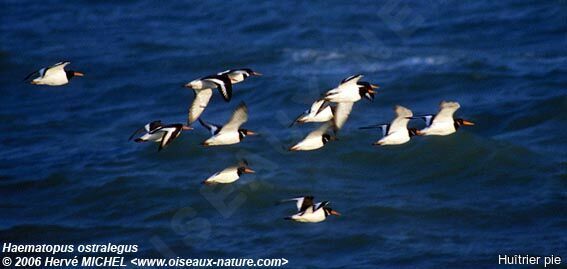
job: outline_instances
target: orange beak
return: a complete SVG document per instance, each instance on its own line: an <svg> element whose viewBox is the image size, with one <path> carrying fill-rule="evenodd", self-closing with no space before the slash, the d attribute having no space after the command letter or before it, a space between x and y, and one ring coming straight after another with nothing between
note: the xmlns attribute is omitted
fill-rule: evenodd
<svg viewBox="0 0 567 269"><path fill-rule="evenodd" d="M474 126L475 124L475 123L470 121L464 120L463 121L463 125L468 126Z"/></svg>
<svg viewBox="0 0 567 269"><path fill-rule="evenodd" d="M336 216L340 216L342 215L338 212L334 210L332 210L331 209L330 214Z"/></svg>
<svg viewBox="0 0 567 269"><path fill-rule="evenodd" d="M73 72L74 76L83 77L84 75L84 73L75 71Z"/></svg>
<svg viewBox="0 0 567 269"><path fill-rule="evenodd" d="M243 172L246 173L252 174L250 173L255 173L255 171L247 167L245 168L244 168Z"/></svg>
<svg viewBox="0 0 567 269"><path fill-rule="evenodd" d="M253 131L248 130L246 133L246 135L257 135L257 133Z"/></svg>
<svg viewBox="0 0 567 269"><path fill-rule="evenodd" d="M372 89L369 89L368 92L373 94L377 92Z"/></svg>
<svg viewBox="0 0 567 269"><path fill-rule="evenodd" d="M264 74L255 71L251 74L257 76L261 76Z"/></svg>
<svg viewBox="0 0 567 269"><path fill-rule="evenodd" d="M185 130L193 130L194 128L190 126L183 126L182 129Z"/></svg>
<svg viewBox="0 0 567 269"><path fill-rule="evenodd" d="M371 88L374 89L380 88L378 85L370 84Z"/></svg>

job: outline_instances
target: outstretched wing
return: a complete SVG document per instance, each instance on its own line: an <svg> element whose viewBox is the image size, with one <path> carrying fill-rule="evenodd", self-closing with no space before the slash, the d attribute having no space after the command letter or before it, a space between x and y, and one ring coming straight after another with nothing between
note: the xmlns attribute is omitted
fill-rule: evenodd
<svg viewBox="0 0 567 269"><path fill-rule="evenodd" d="M199 118L199 120L198 118L200 124L211 132L211 135L216 135L222 127L222 126L217 125L209 123L208 123L204 121Z"/></svg>
<svg viewBox="0 0 567 269"><path fill-rule="evenodd" d="M128 140L130 141L132 139L138 134L144 131L148 133L155 133L155 131L161 127L162 127L161 121L159 120L155 121L153 121L136 130L129 138Z"/></svg>
<svg viewBox="0 0 567 269"><path fill-rule="evenodd" d="M440 109L439 111L435 117L434 121L445 122L453 122L453 115L460 107L459 103L455 102L449 102L443 101L440 105Z"/></svg>
<svg viewBox="0 0 567 269"><path fill-rule="evenodd" d="M347 83L355 83L355 84L364 76L361 74L357 74L348 77L344 79L340 82L340 85Z"/></svg>
<svg viewBox="0 0 567 269"><path fill-rule="evenodd" d="M333 119L334 127L335 131L337 131L341 129L344 125L350 114L354 103L352 102L340 102L342 103L337 103Z"/></svg>
<svg viewBox="0 0 567 269"><path fill-rule="evenodd" d="M331 102L324 99L318 99L312 106L310 112L316 111L317 112L313 115L315 116L324 110L331 105Z"/></svg>
<svg viewBox="0 0 567 269"><path fill-rule="evenodd" d="M279 201L282 202L296 201L297 212L301 212L304 211L310 207L313 206L313 201L314 197L312 196L303 196L305 197L300 197L283 200Z"/></svg>
<svg viewBox="0 0 567 269"><path fill-rule="evenodd" d="M316 211L321 208L326 206L331 202L327 201L324 201L313 205L313 211Z"/></svg>
<svg viewBox="0 0 567 269"><path fill-rule="evenodd" d="M227 74L222 74L224 75L217 75L209 76L202 79L205 80L209 81L213 83L217 86L219 91L222 95L225 101L230 101L232 96L232 84L230 79Z"/></svg>
<svg viewBox="0 0 567 269"><path fill-rule="evenodd" d="M49 76L52 74L62 71L64 72L64 67L71 63L67 61L63 62L60 62L55 64L51 66L46 69L42 77Z"/></svg>
<svg viewBox="0 0 567 269"><path fill-rule="evenodd" d="M395 110L397 117L391 122L388 134L402 130L407 130L407 125L409 121L409 120L413 115L412 111L402 106L397 106L396 105Z"/></svg>
<svg viewBox="0 0 567 269"><path fill-rule="evenodd" d="M31 78L38 77L42 77L45 71L45 68L42 68L42 69L35 71L27 75L23 80L23 81L27 81L31 79Z"/></svg>
<svg viewBox="0 0 567 269"><path fill-rule="evenodd" d="M204 90L194 91L195 95L195 97L189 109L187 123L189 125L196 121L202 113L208 104L211 98L212 94L212 89L202 89Z"/></svg>
<svg viewBox="0 0 567 269"><path fill-rule="evenodd" d="M128 139L128 141L132 140L136 135L144 131L145 128L143 127L138 128L135 132L134 130L134 132Z"/></svg>
<svg viewBox="0 0 567 269"><path fill-rule="evenodd" d="M243 101L235 110L232 115L229 121L223 126L219 132L233 132L238 131L241 125L245 123L248 119L248 110L246 105Z"/></svg>
<svg viewBox="0 0 567 269"><path fill-rule="evenodd" d="M170 144L178 135L181 131L182 129L182 125L180 124L176 124L172 125L169 125L162 128L161 131L163 131L163 135L161 141L158 151L160 151L166 146Z"/></svg>

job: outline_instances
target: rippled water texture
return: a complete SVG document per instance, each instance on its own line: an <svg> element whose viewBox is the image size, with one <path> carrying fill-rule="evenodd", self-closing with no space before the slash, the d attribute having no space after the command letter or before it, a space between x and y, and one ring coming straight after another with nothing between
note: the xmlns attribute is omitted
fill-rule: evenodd
<svg viewBox="0 0 567 269"><path fill-rule="evenodd" d="M388 0L351 3L295 2L202 1L189 3L163 1L3 1L0 10L0 87L2 102L0 109L0 241L31 243L126 243L140 245L139 257L285 257L290 267L331 268L489 268L498 266L498 254L562 255L566 259L566 117L567 55L565 1L463 1L403 2ZM226 104L216 93L202 118L222 124L241 100L247 102L251 116L245 127L261 133L237 145L213 149L199 146L209 133L199 126L184 134L159 154L156 145L127 142L130 133L149 121L183 122L194 94L179 86L195 78L234 67L250 67L266 75L234 86L234 99ZM374 102L358 102L339 139L318 151L291 154L284 150L317 125L286 126L322 92L336 85L344 77L357 73L365 73L365 79L381 86ZM402 146L372 147L380 132L357 129L361 126L390 121L394 104L405 105L417 114L434 113L441 100L455 100L462 105L457 115L478 123L448 137L419 137ZM343 214L318 224L295 224L282 219L294 211L293 204L274 206L276 200L310 193L320 200L330 200L332 207ZM29 86L21 81L29 72L64 59L73 62L69 67L87 74L64 87ZM207 188L199 182L244 156L258 173L244 176L233 185Z"/></svg>

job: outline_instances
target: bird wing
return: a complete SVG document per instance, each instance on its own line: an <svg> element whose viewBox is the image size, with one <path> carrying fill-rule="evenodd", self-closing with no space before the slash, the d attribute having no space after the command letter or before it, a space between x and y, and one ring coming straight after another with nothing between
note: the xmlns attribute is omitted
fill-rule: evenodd
<svg viewBox="0 0 567 269"><path fill-rule="evenodd" d="M49 76L52 74L62 71L64 72L64 67L71 63L67 61L63 62L60 62L55 64L51 66L46 69L42 77Z"/></svg>
<svg viewBox="0 0 567 269"><path fill-rule="evenodd" d="M161 131L163 131L163 135L158 151L160 151L166 146L170 144L177 136L181 131L182 129L182 125L180 124L172 124L174 125L169 125L162 128L161 127Z"/></svg>
<svg viewBox="0 0 567 269"><path fill-rule="evenodd" d="M390 126L390 124L375 124L377 125L372 125L358 128L361 129L373 129L377 128L381 129L383 137L384 135L385 137L388 133Z"/></svg>
<svg viewBox="0 0 567 269"><path fill-rule="evenodd" d="M453 115L460 107L459 103L455 102L449 102L443 101L440 105L440 109L436 116L435 117L434 121L437 122L437 121L442 122L453 122Z"/></svg>
<svg viewBox="0 0 567 269"><path fill-rule="evenodd" d="M213 136L217 134L222 127L223 126L221 126L214 124L208 123L204 121L199 118L198 120L201 125L210 131Z"/></svg>
<svg viewBox="0 0 567 269"><path fill-rule="evenodd" d="M35 76L38 77L42 77L43 73L45 72L45 68L42 68L42 69L35 71L27 75L23 80L23 81L27 81L33 77Z"/></svg>
<svg viewBox="0 0 567 269"><path fill-rule="evenodd" d="M323 207L327 206L330 202L328 201L322 201L324 202L320 202L313 205L313 210L314 212Z"/></svg>
<svg viewBox="0 0 567 269"><path fill-rule="evenodd" d="M238 131L239 127L243 124L248 120L248 110L246 104L242 102L235 110L232 115L229 121L223 126L219 132L229 132Z"/></svg>
<svg viewBox="0 0 567 269"><path fill-rule="evenodd" d="M313 201L314 197L312 196L303 196L305 197L300 197L282 200L279 202L285 202L294 201L296 202L297 212L301 212L313 206Z"/></svg>
<svg viewBox="0 0 567 269"><path fill-rule="evenodd" d="M342 80L339 85L342 85L348 83L352 83L356 84L363 76L362 74L357 74L348 77Z"/></svg>
<svg viewBox="0 0 567 269"><path fill-rule="evenodd" d="M227 74L222 74L224 75L219 75L209 76L202 79L206 80L211 82L217 85L219 91L222 95L225 101L230 101L232 96L232 84L230 79Z"/></svg>
<svg viewBox="0 0 567 269"><path fill-rule="evenodd" d="M342 128L349 116L352 110L352 108L354 103L352 102L340 102L342 103L337 103L334 115L333 120L335 131L337 131Z"/></svg>
<svg viewBox="0 0 567 269"><path fill-rule="evenodd" d="M161 122L161 120L156 120L158 121L153 121L145 125L144 128L148 133L153 133L158 129L164 126L163 125Z"/></svg>
<svg viewBox="0 0 567 269"><path fill-rule="evenodd" d="M304 140L314 139L319 138L327 131L331 124L328 122L327 122L323 124L318 128L311 132L306 136Z"/></svg>
<svg viewBox="0 0 567 269"><path fill-rule="evenodd" d="M187 123L189 125L196 121L202 113L208 104L211 98L212 94L212 89L202 89L204 90L194 91L195 95L195 97L189 109Z"/></svg>
<svg viewBox="0 0 567 269"><path fill-rule="evenodd" d="M128 140L130 141L131 139L139 133L143 132L144 131L148 133L152 133L156 131L155 130L162 126L161 121L157 120L159 121L153 121L139 128L130 136Z"/></svg>
<svg viewBox="0 0 567 269"><path fill-rule="evenodd" d="M412 111L402 106L397 106L396 105L395 110L397 117L391 122L389 130L387 134L388 134L402 130L406 130L407 132L407 125L409 121L409 118L413 116L413 115Z"/></svg>

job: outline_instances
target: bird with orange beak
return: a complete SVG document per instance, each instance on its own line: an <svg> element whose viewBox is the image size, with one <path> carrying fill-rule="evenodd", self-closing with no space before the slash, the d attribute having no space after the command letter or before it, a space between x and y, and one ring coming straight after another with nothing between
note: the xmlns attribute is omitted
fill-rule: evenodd
<svg viewBox="0 0 567 269"><path fill-rule="evenodd" d="M30 83L36 85L60 86L63 85L68 84L72 77L81 77L85 75L81 72L69 70L64 70L65 66L69 65L71 62L66 61L57 63L49 67L43 68L32 73L27 76L23 81L28 81L31 79Z"/></svg>
<svg viewBox="0 0 567 269"><path fill-rule="evenodd" d="M248 163L246 160L242 160L238 165L229 167L221 171L214 174L205 180L204 179L203 184L209 185L216 184L226 184L234 182L239 179L242 174L250 174L256 172L250 168Z"/></svg>
<svg viewBox="0 0 567 269"><path fill-rule="evenodd" d="M241 103L235 110L231 118L224 126L208 123L203 120L199 117L199 123L206 128L211 132L212 136L203 142L202 145L207 146L211 146L228 145L240 143L246 136L255 135L257 134L255 132L247 129L240 128L241 125L245 123L248 119L248 111L247 107L245 103Z"/></svg>
<svg viewBox="0 0 567 269"><path fill-rule="evenodd" d="M440 108L437 114L433 115L434 114L412 117L408 117L408 119L414 119L419 118L423 119L426 123L426 127L424 129L415 131L417 135L433 135L444 136L449 135L456 132L461 126L471 126L476 125L472 122L464 119L458 118L453 118L454 113L460 108L460 104L457 102L450 102L444 101L440 103Z"/></svg>
<svg viewBox="0 0 567 269"><path fill-rule="evenodd" d="M192 130L193 128L184 124L177 123L175 124L164 124L159 120L153 121L145 125L137 130L129 137L129 141L133 139L137 135L143 132L146 132L134 140L135 142L139 143L151 141L155 142L160 144L158 150L161 151L165 147L172 143L184 130Z"/></svg>
<svg viewBox="0 0 567 269"><path fill-rule="evenodd" d="M342 215L328 206L330 202L326 201L314 204L313 202L314 196L304 196L302 197L294 198L280 201L283 202L292 201L296 201L297 213L291 216L285 218L285 219L300 222L315 223L324 221L327 217L332 215L337 216Z"/></svg>

